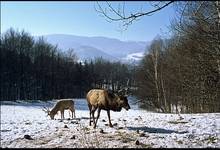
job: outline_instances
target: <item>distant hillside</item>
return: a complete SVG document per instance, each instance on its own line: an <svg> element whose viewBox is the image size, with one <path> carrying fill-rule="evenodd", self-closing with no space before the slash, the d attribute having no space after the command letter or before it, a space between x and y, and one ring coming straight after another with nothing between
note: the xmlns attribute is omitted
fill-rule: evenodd
<svg viewBox="0 0 220 150"><path fill-rule="evenodd" d="M134 58L130 56L134 53L144 53L146 49L150 42L136 41L123 41L116 39L104 37L93 37L77 36L73 35L57 34L52 34L50 35L44 35L45 39L50 43L54 45L58 45L58 47L64 51L70 49L68 48L73 48L75 51L77 55L80 60L91 59L93 59L97 57L101 57L108 60L114 61L121 60L124 62L129 61ZM135 56L134 61L138 61L141 57L136 58Z"/></svg>
<svg viewBox="0 0 220 150"><path fill-rule="evenodd" d="M75 52L78 57L80 57L80 60L92 60L96 58L101 57L104 59L113 61L117 61L120 59L117 59L117 58L106 53L100 50L93 47L87 46L80 46L80 48L79 46Z"/></svg>

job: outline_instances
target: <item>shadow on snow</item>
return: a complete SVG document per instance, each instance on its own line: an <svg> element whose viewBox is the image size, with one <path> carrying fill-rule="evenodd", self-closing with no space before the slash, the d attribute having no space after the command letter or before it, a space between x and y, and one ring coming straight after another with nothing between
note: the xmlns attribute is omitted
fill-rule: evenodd
<svg viewBox="0 0 220 150"><path fill-rule="evenodd" d="M181 134L188 133L188 131L184 131L180 132L174 130L170 130L161 128L151 128L147 127L143 126L145 127L126 127L130 130L136 130L134 131L139 130L141 130L145 132L152 133L156 133L169 134L174 133Z"/></svg>

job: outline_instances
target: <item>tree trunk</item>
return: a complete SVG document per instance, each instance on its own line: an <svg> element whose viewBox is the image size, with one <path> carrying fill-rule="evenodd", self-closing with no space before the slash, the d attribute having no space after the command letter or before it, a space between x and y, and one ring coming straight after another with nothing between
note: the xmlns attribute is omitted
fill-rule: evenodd
<svg viewBox="0 0 220 150"><path fill-rule="evenodd" d="M155 84L157 95L157 103L160 104L160 96L158 84L158 50L156 50L158 49L154 50L152 58L153 58L154 70L154 74Z"/></svg>
<svg viewBox="0 0 220 150"><path fill-rule="evenodd" d="M162 68L161 70L161 85L163 94L164 102L164 108L167 113L168 108L167 110L167 103L166 96L166 92L164 86L164 82L162 76Z"/></svg>

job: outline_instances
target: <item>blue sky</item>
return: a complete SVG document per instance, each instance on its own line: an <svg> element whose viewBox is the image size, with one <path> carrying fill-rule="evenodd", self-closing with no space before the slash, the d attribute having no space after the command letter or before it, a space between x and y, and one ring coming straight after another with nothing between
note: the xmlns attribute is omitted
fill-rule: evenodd
<svg viewBox="0 0 220 150"><path fill-rule="evenodd" d="M49 1L45 2L41 1L13 2L12 1L4 2L1 1L1 33L5 32L5 31L11 27L15 29L21 30L23 29L33 35L61 34L70 34L84 36L103 36L112 38L116 38L125 41L131 40L134 41L150 41L157 35L168 31L168 27L171 21L174 16L174 11L172 5L158 12L151 16L147 16L142 18L138 21L129 26L127 30L122 32L120 30L120 22L114 22L110 23L108 22L95 11L94 7L96 4L96 2L90 1L68 1L64 2L60 1ZM133 2L131 1L126 3L125 7L127 12L131 12L135 10L140 10L142 6L144 8L148 8L148 2ZM112 2L114 5L120 2Z"/></svg>

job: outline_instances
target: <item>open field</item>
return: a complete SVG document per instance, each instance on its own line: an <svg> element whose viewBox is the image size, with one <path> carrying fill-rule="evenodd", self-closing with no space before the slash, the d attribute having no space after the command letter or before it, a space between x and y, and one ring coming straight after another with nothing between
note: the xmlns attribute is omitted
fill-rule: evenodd
<svg viewBox="0 0 220 150"><path fill-rule="evenodd" d="M111 119L114 126L112 129L108 126L108 120L106 111L102 110L100 116L96 129L89 125L89 113L86 101L85 99L77 99L75 103L76 111L76 119L70 119L68 111L65 111L66 120L60 121L60 113L55 116L56 120L51 120L41 109L43 105L52 105L54 101L47 102L47 103L39 101L33 103L21 102L2 102L1 107L1 148L53 148L57 147L66 148L89 148L93 147L104 148L139 148L143 147L160 148L203 148L207 147L220 148L220 113L188 114L181 114L182 119L176 114L170 114L156 113L140 110L131 105L131 109L127 111L123 109L121 112L111 112ZM30 135L31 139L25 139L23 135Z"/></svg>

